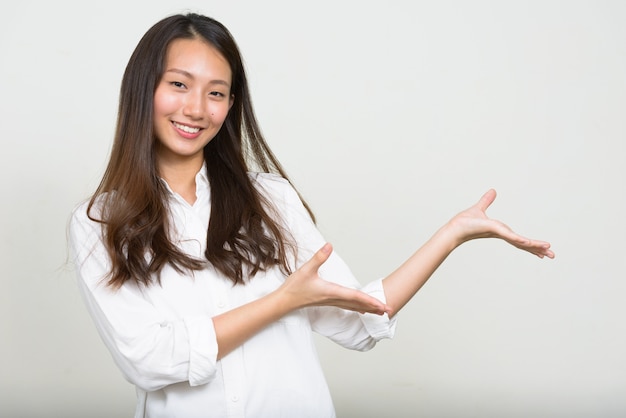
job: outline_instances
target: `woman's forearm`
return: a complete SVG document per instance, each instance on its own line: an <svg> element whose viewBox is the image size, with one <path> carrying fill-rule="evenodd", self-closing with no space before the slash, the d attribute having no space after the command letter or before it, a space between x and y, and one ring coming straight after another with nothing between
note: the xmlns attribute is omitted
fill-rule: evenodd
<svg viewBox="0 0 626 418"><path fill-rule="evenodd" d="M219 315L212 317L216 335L218 347L218 354L217 359L220 359L241 345L250 338L263 329L295 309L286 298L281 297L281 292L275 291L266 296Z"/></svg>
<svg viewBox="0 0 626 418"><path fill-rule="evenodd" d="M394 316L419 290L447 257L460 243L453 233L448 224L439 230L420 248L400 266L383 280L383 284L387 306L392 310L388 313L390 317Z"/></svg>

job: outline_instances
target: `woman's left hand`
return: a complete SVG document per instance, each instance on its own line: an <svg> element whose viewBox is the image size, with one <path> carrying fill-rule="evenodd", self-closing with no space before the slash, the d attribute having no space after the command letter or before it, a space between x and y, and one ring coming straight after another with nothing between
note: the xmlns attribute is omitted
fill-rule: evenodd
<svg viewBox="0 0 626 418"><path fill-rule="evenodd" d="M547 257L554 258L554 253L550 248L550 244L544 241L529 239L518 234L505 224L497 220L492 219L487 216L486 211L496 198L496 191L492 189L484 194L476 204L466 210L461 212L451 219L447 226L452 229L459 240L459 244L475 239L482 238L498 238L503 240L518 248L533 254L541 258Z"/></svg>

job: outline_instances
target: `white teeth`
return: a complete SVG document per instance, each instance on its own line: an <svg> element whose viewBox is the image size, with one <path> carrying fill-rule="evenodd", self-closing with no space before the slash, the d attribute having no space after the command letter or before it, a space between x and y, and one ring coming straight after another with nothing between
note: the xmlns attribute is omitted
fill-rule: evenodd
<svg viewBox="0 0 626 418"><path fill-rule="evenodd" d="M174 125L179 129L187 133L194 134L200 131L200 128L195 128L189 127L185 125L180 124L176 122L173 122Z"/></svg>

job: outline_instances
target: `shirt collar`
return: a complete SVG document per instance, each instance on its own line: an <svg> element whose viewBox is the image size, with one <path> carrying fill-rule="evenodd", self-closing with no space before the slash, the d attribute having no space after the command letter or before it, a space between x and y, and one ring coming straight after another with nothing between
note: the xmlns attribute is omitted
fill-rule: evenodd
<svg viewBox="0 0 626 418"><path fill-rule="evenodd" d="M209 189L210 184L208 179L207 172L206 162L204 162L201 168L195 176L197 197L200 197L201 192ZM175 192L171 188L169 184L165 178L161 177L160 178L161 181L165 186L170 195L175 195Z"/></svg>
<svg viewBox="0 0 626 418"><path fill-rule="evenodd" d="M206 162L204 162L200 170L196 175L196 184L198 189L200 185L204 188L209 186L209 179L208 181Z"/></svg>

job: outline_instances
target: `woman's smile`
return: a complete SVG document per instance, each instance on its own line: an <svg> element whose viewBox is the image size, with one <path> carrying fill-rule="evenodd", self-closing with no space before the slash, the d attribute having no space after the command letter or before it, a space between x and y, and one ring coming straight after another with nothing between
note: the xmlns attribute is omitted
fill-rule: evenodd
<svg viewBox="0 0 626 418"><path fill-rule="evenodd" d="M193 139L197 138L200 134L203 128L198 127L194 127L187 125L182 124L178 122L172 121L173 127L184 137L189 139Z"/></svg>

